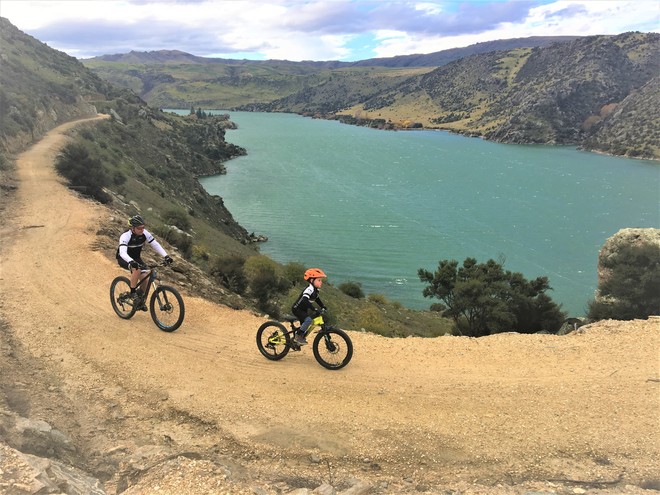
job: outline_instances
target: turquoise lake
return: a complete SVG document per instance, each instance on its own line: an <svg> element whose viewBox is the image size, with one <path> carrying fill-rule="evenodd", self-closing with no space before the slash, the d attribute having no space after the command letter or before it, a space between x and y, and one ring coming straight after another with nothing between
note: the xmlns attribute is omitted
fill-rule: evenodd
<svg viewBox="0 0 660 495"><path fill-rule="evenodd" d="M441 259L505 259L505 269L522 273L529 279L547 275L553 290L548 294L572 316L583 316L597 286L597 255L606 239L625 227L660 227L660 167L659 163L605 156L564 147L507 145L436 131L381 131L287 114L228 112L239 129L227 131L226 140L246 148L248 155L227 162L227 174L199 179L209 193L221 196L236 220L250 232L268 236L269 241L260 245L261 252L280 262L296 261L323 268L334 286L346 281L360 282L366 294L377 293L415 309L427 309L435 300L424 298L416 270L423 268L434 271Z"/></svg>

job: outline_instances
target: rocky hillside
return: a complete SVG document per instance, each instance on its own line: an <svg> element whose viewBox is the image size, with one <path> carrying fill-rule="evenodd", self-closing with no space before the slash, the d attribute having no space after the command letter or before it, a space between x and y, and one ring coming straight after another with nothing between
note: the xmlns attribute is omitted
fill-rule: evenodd
<svg viewBox="0 0 660 495"><path fill-rule="evenodd" d="M58 124L72 119L96 114L96 109L89 101L116 97L126 91L114 87L89 71L76 59L56 50L47 49L46 45L20 31L5 18L0 17L0 153L11 153L20 150Z"/></svg>
<svg viewBox="0 0 660 495"><path fill-rule="evenodd" d="M635 157L658 157L660 145L660 126L657 118L649 118L649 115L660 115L660 76L656 76L637 90L633 91L618 104L607 105L602 108L600 114L588 118L585 122L584 127L588 134L582 145L586 148L616 155L627 155Z"/></svg>
<svg viewBox="0 0 660 495"><path fill-rule="evenodd" d="M209 196L196 179L198 175L224 173L224 162L235 156L245 154L245 150L224 141L225 130L233 124L224 116L204 119L178 117L151 108L131 91L113 86L95 75L74 58L53 49L20 31L5 19L0 17L0 56L2 63L0 74L0 103L2 107L0 133L0 181L4 190L13 190L10 158L57 125L83 116L94 115L98 112L112 114L112 119L101 124L79 129L74 135L84 147L87 154L102 164L103 173L108 179L105 186L114 199L118 209L128 215L141 211L154 227L166 223L164 214L169 211L180 211L200 233L218 231L208 237L228 250L241 252L251 241L250 236L233 218L220 198Z"/></svg>
<svg viewBox="0 0 660 495"><path fill-rule="evenodd" d="M342 112L350 114L358 112L390 120L418 122L423 126L450 130L510 143L583 144L591 149L625 155L660 159L659 122L655 116L660 106L660 95L653 90L660 65L660 34L627 33L619 36L594 36L541 48L497 52L465 58L423 75L414 77L395 88ZM631 113L632 109L644 101L646 111Z"/></svg>

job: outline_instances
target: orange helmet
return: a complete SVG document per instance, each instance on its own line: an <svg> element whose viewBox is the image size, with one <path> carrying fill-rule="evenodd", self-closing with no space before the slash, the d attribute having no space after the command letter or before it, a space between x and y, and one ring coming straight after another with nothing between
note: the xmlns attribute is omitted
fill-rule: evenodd
<svg viewBox="0 0 660 495"><path fill-rule="evenodd" d="M305 271L304 276L304 280L309 281L307 280L319 278L326 277L326 274L321 269L317 268L310 268Z"/></svg>

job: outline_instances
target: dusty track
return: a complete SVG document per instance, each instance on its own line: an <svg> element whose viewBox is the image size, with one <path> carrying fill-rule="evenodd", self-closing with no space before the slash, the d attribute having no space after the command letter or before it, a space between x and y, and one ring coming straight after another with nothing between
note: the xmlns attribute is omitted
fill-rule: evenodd
<svg viewBox="0 0 660 495"><path fill-rule="evenodd" d="M150 444L168 452L214 452L241 464L233 481L276 483L279 476L324 482L355 476L375 485L387 480L389 493L412 487L420 490L469 484L517 486L553 482L634 492L639 489L625 485L652 486L660 480L659 385L659 321L603 322L567 336L503 334L480 339L458 337L391 339L350 331L356 349L352 363L340 372L327 371L315 363L310 349L289 355L282 362L269 362L258 353L253 338L263 318L214 304L182 291L188 308L182 328L169 335L158 330L145 312L126 322L116 317L109 303L108 285L121 271L104 252L94 249L97 226L108 218L109 211L68 191L53 171L53 157L65 141L66 124L53 132L18 158L19 191L2 226L0 293L2 317L32 365L36 362L44 371L34 377L52 376L54 392L34 386L32 412L70 434L91 457L121 447L127 456ZM159 493L183 493L163 486Z"/></svg>

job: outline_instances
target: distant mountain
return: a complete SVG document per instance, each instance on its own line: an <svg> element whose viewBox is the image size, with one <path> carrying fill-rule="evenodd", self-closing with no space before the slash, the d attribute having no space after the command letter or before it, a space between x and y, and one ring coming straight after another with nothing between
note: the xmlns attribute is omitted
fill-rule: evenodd
<svg viewBox="0 0 660 495"><path fill-rule="evenodd" d="M660 34L626 33L616 36L565 37L541 37L501 40L425 55L413 55L348 63L338 62L242 61L197 57L180 52L132 52L128 54L99 57L83 62L103 79L131 89L153 105L169 108L198 107L299 113L384 128L420 127L447 130L509 143L575 144L605 152L648 158L660 158L660 145L658 139L658 95L642 89L660 72ZM622 111L637 104L644 105L635 111Z"/></svg>
<svg viewBox="0 0 660 495"><path fill-rule="evenodd" d="M167 64L174 65L181 64L214 65L220 64L236 66L252 65L261 66L273 66L277 67L286 66L298 66L302 65L320 68L334 68L354 65L348 62L329 61L313 62L315 61L296 62L285 60L263 60L231 59L219 58L201 57L177 50L158 50L156 51L131 51L125 54L121 54L103 55L81 60L87 65L93 65L94 62L109 62L127 64Z"/></svg>
<svg viewBox="0 0 660 495"><path fill-rule="evenodd" d="M577 36L549 36L547 37L531 37L489 41L475 44L465 47L449 49L427 54L420 54L368 59L355 62L325 61L310 61L294 62L283 60L268 60L264 61L201 57L177 50L163 50L142 52L134 51L124 54L103 55L82 60L84 63L93 62L117 62L125 64L198 64L203 65L212 64L241 65L269 65L281 67L283 65L298 66L302 65L320 68L369 67L437 67L468 56L496 51L548 46L553 43L565 42L578 38Z"/></svg>
<svg viewBox="0 0 660 495"><path fill-rule="evenodd" d="M176 50L164 50L144 52L134 51L124 54L105 55L83 60L84 64L105 80L132 90L151 105L167 108L185 108L196 107L230 109L239 108L260 108L265 104L293 95L297 101L306 100L306 94L318 92L325 101L317 106L317 110L330 111L341 107L345 92L349 94L357 93L360 102L399 83L410 76L427 72L432 69L470 55L492 51L524 47L545 46L552 43L569 41L575 37L532 37L494 41L428 54L364 60L358 62L314 61L294 62L283 60L258 61L200 57Z"/></svg>
<svg viewBox="0 0 660 495"><path fill-rule="evenodd" d="M469 56L498 51L505 51L523 48L543 47L555 43L567 42L578 38L578 36L550 36L546 37L537 37L517 38L482 42L465 47L449 49L428 54L419 54L399 56L384 58L373 58L353 63L352 66L366 67L370 66L397 67L438 67Z"/></svg>

